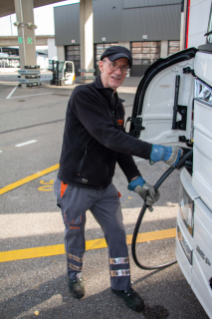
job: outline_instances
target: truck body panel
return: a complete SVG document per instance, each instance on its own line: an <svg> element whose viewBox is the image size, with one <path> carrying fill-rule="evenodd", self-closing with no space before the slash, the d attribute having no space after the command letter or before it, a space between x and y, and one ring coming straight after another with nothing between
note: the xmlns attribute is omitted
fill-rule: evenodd
<svg viewBox="0 0 212 319"><path fill-rule="evenodd" d="M180 184L179 207L177 215L176 236L176 244L175 251L177 260L182 272L208 316L212 319L212 131L211 127L212 119L212 21L211 0L185 0L187 19L183 18L187 25L182 27L187 32L184 38L187 45L196 47L179 52L165 59L159 59L147 69L139 84L134 101L130 134L143 140L154 144L177 145L182 145L186 148L193 148L193 157L182 170L180 174ZM139 119L140 127L136 126L135 118Z"/></svg>

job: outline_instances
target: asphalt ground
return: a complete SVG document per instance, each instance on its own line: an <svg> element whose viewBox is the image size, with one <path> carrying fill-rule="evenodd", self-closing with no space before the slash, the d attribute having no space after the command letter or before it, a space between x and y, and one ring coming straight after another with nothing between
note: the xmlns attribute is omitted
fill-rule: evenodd
<svg viewBox="0 0 212 319"><path fill-rule="evenodd" d="M146 306L143 312L137 313L129 309L122 300L112 294L110 287L107 250L102 231L89 211L87 213L86 236L86 251L83 275L87 295L81 300L74 300L69 293L63 242L64 228L60 211L56 205L53 189L53 183L56 176L61 147L67 103L73 87L60 88L43 85L39 88L28 89L16 88L9 84L16 79L9 75L2 79L0 75L0 229L0 319L36 318L57 319L104 318L145 318L149 319L178 318L184 319L191 318L208 318L183 276L178 264L162 270L148 271L142 270L135 265L131 255L131 245L129 244L132 286L143 298ZM179 171L174 171L160 188L161 196L152 213L146 212L144 220L139 230L143 237L136 246L137 254L140 262L152 266L175 259L175 231L179 192ZM139 196L127 190L127 180L117 165L114 182L121 195L121 202L128 243L130 243L136 221L143 203ZM147 161L142 160L136 163L147 182L154 184L169 166L159 162L151 167ZM135 87L139 82L139 78L131 80L126 78L125 84L120 90L120 97L125 99L126 114L130 117L134 96Z"/></svg>

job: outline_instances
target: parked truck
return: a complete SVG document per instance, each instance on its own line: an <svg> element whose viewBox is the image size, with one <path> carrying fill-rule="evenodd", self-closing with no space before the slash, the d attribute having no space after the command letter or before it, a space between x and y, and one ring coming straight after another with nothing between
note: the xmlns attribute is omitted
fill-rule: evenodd
<svg viewBox="0 0 212 319"><path fill-rule="evenodd" d="M185 49L164 59L159 59L147 69L139 84L134 102L130 132L134 136L151 143L169 145L179 144L186 149L193 149L193 156L187 162L180 174L180 188L179 209L177 214L176 257L183 274L208 315L212 319L212 19L211 0L184 0L182 4L181 45Z"/></svg>

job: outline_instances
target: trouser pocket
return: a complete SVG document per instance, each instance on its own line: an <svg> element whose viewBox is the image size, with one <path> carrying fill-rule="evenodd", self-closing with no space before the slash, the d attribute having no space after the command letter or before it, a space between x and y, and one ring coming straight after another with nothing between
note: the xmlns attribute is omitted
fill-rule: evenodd
<svg viewBox="0 0 212 319"><path fill-rule="evenodd" d="M61 186L61 181L57 178L56 177L54 184L54 191L57 201L57 206L61 208L61 198L60 194Z"/></svg>
<svg viewBox="0 0 212 319"><path fill-rule="evenodd" d="M82 222L82 210L80 206L79 205L80 200L79 199L79 188L67 184L61 181L57 178L56 179L54 185L54 190L57 200L57 206L61 208L64 221L64 222L66 226L67 227L75 229L74 227L79 227Z"/></svg>

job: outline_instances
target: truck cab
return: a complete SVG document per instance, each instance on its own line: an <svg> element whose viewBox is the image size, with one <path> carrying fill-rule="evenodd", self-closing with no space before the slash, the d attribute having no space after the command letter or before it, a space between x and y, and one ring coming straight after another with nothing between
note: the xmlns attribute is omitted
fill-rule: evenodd
<svg viewBox="0 0 212 319"><path fill-rule="evenodd" d="M180 174L180 192L176 228L176 257L183 274L208 315L212 319L212 197L212 131L211 127L212 119L212 13L210 8L207 12L208 29L205 30L205 43L181 51L164 59L159 59L147 69L139 84L135 97L131 120L130 134L145 141L156 144L171 145L180 145L185 151L193 148L193 157L188 160ZM200 9L204 2L196 0L192 2L198 4ZM190 10L190 22L194 18ZM198 28L198 19L196 19L196 28ZM193 5L191 0L188 4Z"/></svg>

